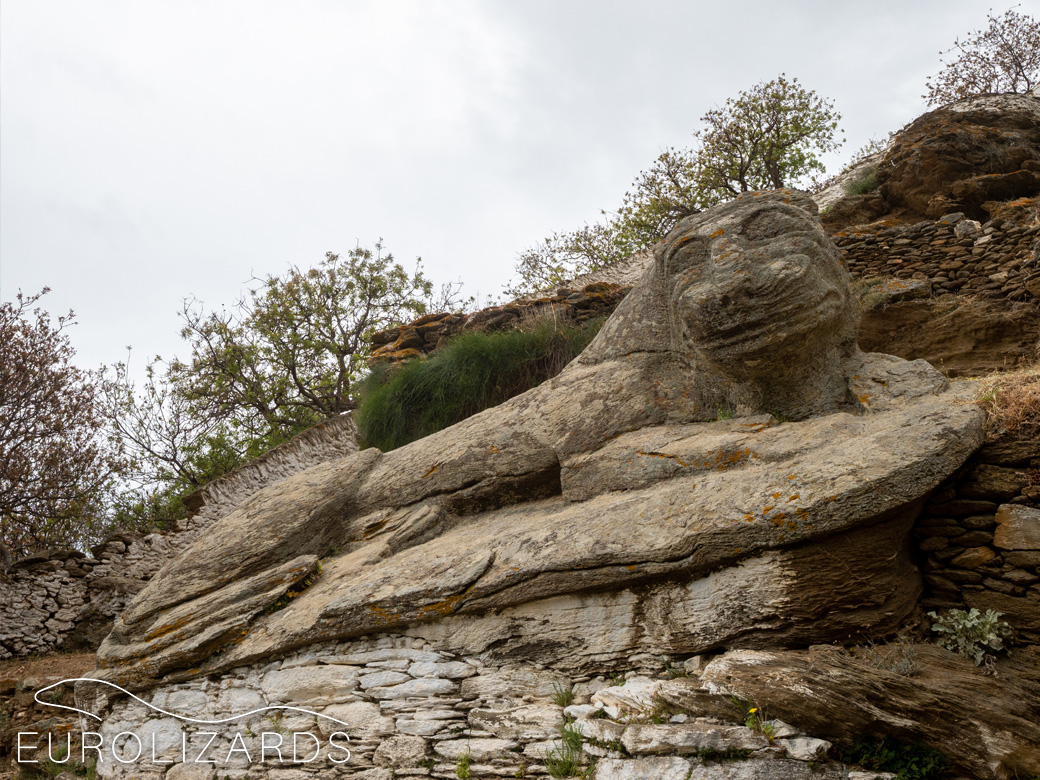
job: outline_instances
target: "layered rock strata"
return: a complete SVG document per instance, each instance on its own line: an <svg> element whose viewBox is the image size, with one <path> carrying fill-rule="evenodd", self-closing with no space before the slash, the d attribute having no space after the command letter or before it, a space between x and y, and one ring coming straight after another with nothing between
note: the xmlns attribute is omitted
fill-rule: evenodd
<svg viewBox="0 0 1040 780"><path fill-rule="evenodd" d="M373 449L314 467L252 496L155 577L121 616L100 651L104 677L136 688L220 671L316 642L429 623L428 636L444 636L454 651L536 659L550 654L560 667L579 670L649 649L693 653L739 640L756 647L819 641L846 634L854 624L889 630L913 607L917 588L902 540L922 498L980 444L981 412L971 405L952 404L946 379L925 364L857 352L855 306L840 256L818 226L813 201L793 191L751 194L682 222L659 250L654 264L577 361L552 381L437 434L386 454ZM871 577L876 587L868 594L847 585L857 577ZM290 591L295 598L285 610L271 611ZM738 587L748 579L767 584L753 590ZM844 560L840 572L823 564L831 558ZM604 609L619 616L604 628ZM880 561L866 549L889 550Z"/></svg>

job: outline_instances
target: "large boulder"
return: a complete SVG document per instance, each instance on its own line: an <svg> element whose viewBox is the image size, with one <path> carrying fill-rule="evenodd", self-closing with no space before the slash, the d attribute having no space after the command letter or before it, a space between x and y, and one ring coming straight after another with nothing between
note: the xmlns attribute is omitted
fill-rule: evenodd
<svg viewBox="0 0 1040 780"><path fill-rule="evenodd" d="M1040 190L1040 100L1032 96L1014 94L976 97L953 103L921 116L902 131L886 151L879 165L877 175L881 182L881 194L892 207L904 207L920 215L937 218L949 212L962 211L976 219L987 219L986 203L1036 195Z"/></svg>
<svg viewBox="0 0 1040 780"><path fill-rule="evenodd" d="M228 670L318 642L405 630L454 650L577 670L602 669L635 652L690 653L726 646L773 648L839 640L854 632L890 631L913 609L921 585L907 552L906 533L922 500L980 444L982 413L930 366L856 349L857 314L839 252L821 229L814 204L805 194L785 190L747 195L682 222L656 250L653 264L583 355L551 381L439 433L386 454L372 449L321 464L254 494L212 527L197 543L153 578L119 619L100 651L100 676L136 689Z"/></svg>
<svg viewBox="0 0 1040 780"><path fill-rule="evenodd" d="M1034 777L1040 770L1040 656L1033 647L1001 660L989 675L966 658L931 644L877 647L866 660L841 648L820 646L802 650L765 652L736 650L717 657L705 667L699 683L715 694L735 695L766 706L770 715L795 722L815 735L848 744L862 737L889 737L905 742L923 742L947 755L956 768L974 778Z"/></svg>

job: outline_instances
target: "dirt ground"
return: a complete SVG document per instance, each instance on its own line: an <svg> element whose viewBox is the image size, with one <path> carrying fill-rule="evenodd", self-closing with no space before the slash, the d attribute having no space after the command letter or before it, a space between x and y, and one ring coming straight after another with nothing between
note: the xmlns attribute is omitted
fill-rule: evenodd
<svg viewBox="0 0 1040 780"><path fill-rule="evenodd" d="M77 654L54 654L14 658L0 661L0 680L7 679L19 680L29 677L57 677L68 678L80 676L94 669L96 658L95 653L81 653Z"/></svg>

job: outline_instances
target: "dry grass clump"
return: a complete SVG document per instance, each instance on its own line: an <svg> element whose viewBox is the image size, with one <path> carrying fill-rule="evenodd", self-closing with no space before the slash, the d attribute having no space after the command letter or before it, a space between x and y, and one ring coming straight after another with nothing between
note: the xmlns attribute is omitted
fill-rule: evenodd
<svg viewBox="0 0 1040 780"><path fill-rule="evenodd" d="M1033 433L1040 434L1040 363L1031 367L995 375L981 381L977 401L988 413L987 428L991 435L1009 433L1021 435Z"/></svg>
<svg viewBox="0 0 1040 780"><path fill-rule="evenodd" d="M987 204L983 207L992 205L992 209L988 209L991 218L999 218L1025 226L1030 226L1040 224L1040 196L1025 197L1001 203Z"/></svg>

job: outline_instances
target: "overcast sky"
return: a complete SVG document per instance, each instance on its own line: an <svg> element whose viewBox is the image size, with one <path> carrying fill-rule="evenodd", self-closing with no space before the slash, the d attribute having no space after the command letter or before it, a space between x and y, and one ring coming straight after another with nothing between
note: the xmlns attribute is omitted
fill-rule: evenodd
<svg viewBox="0 0 1040 780"><path fill-rule="evenodd" d="M554 231L572 229L615 207L634 177L670 145L687 145L701 115L741 90L785 72L832 101L842 114L847 146L827 161L833 172L872 136L884 136L924 112L923 81L941 67L937 54L966 32L985 26L987 4L972 0L875 0L869 3L793 0L711 2L567 0L298 0L291 2L192 0L3 0L0 4L0 300L52 287L44 302L53 313L74 309L80 323L73 334L78 364L88 368L122 359L129 344L137 356L184 354L177 313L182 298L195 295L211 309L237 300L251 277L278 273L381 238L397 260L410 265L418 255L435 281L463 280L466 294L499 294L511 277L517 253ZM1040 0L1024 0L1017 10L1040 17Z"/></svg>

